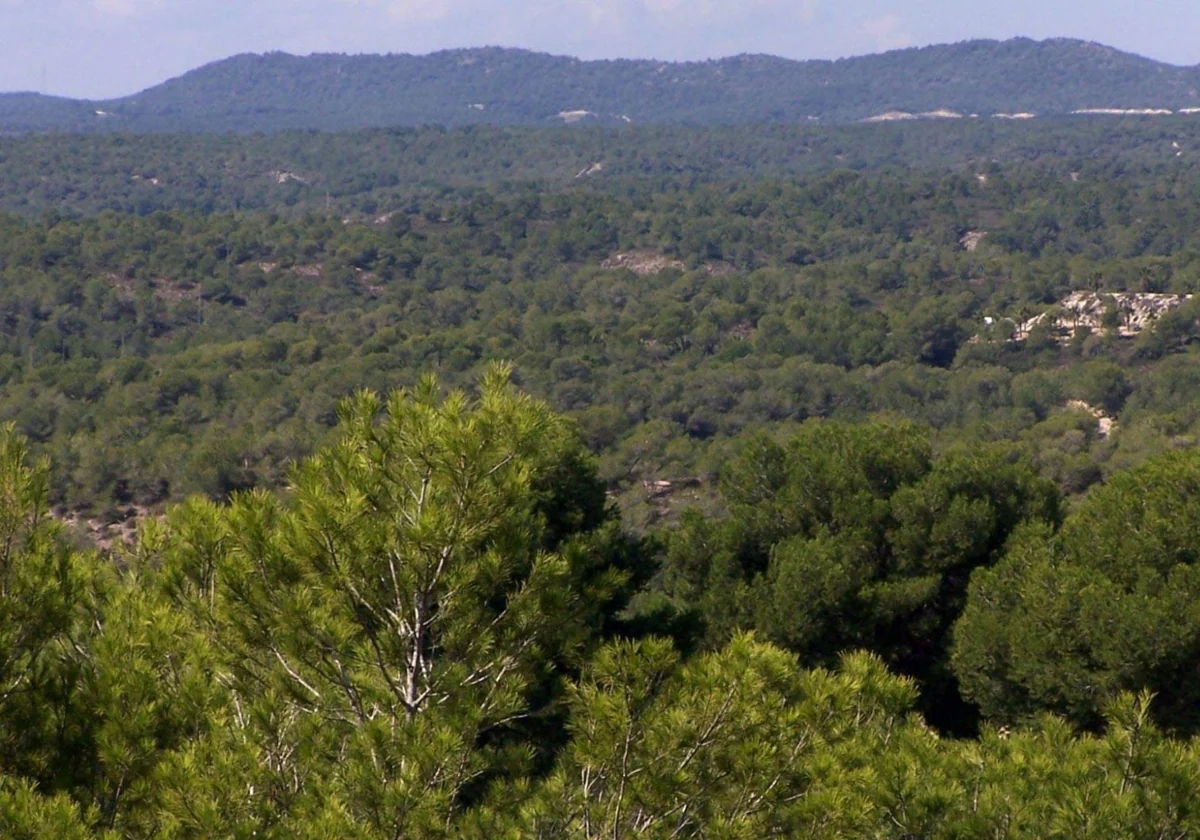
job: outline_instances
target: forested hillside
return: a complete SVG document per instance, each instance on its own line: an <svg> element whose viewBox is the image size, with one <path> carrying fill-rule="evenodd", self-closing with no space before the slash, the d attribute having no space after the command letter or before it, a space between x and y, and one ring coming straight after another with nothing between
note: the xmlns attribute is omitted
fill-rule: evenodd
<svg viewBox="0 0 1200 840"><path fill-rule="evenodd" d="M1033 163L1057 172L1094 172L1133 164L1170 177L1197 167L1200 150L1200 119L1180 115L1149 120L1075 117L1029 123L1015 122L901 123L839 127L775 126L704 128L657 127L400 129L335 133L291 132L252 137L197 135L94 136L63 135L0 139L0 210L29 217L49 212L92 215L105 210L141 215L173 210L203 213L261 211L290 215L309 210L356 220L373 219L412 202L480 188L545 192L678 192L696 184L722 184L731 189L766 179L788 180L836 170L968 171L977 177L999 167Z"/></svg>
<svg viewBox="0 0 1200 840"><path fill-rule="evenodd" d="M703 62L673 63L645 60L590 61L498 48L445 51L426 56L244 55L217 62L137 94L104 102L76 102L46 97L0 96L0 133L34 131L135 131L249 132L294 129L342 130L372 126L547 125L568 118L611 123L716 125L856 121L898 110L916 114L947 109L963 115L1030 112L1045 115L1097 108L1180 109L1200 106L1200 76L1195 68L1173 67L1082 40L974 41L830 61L793 61L769 56L747 55Z"/></svg>
<svg viewBox="0 0 1200 840"><path fill-rule="evenodd" d="M0 837L82 840L674 838L1180 838L1200 835L1200 341L1200 125L1183 116L1144 121L1062 120L847 126L388 129L335 134L38 136L0 139Z"/></svg>
<svg viewBox="0 0 1200 840"><path fill-rule="evenodd" d="M1070 492L1080 492L1109 473L1194 435L1198 404L1190 393L1194 304L1185 303L1126 338L1096 322L1062 342L1043 327L1021 343L1010 340L1018 327L1075 291L1190 294L1200 280L1191 194L1200 175L1180 161L1165 168L1094 165L1076 173L1033 164L955 173L825 174L784 182L649 184L609 190L510 186L421 192L355 221L313 213L288 216L181 212L7 221L0 226L3 323L1 414L54 454L61 470L54 497L70 509L112 516L125 505L151 506L198 491L219 497L235 489L282 483L284 465L324 440L337 400L361 385L383 390L434 370L451 383L468 384L491 360L511 360L522 385L574 417L604 461L603 476L639 510L644 482L711 477L744 431L821 417L856 419L892 411L931 425L943 439L1003 440Z"/></svg>

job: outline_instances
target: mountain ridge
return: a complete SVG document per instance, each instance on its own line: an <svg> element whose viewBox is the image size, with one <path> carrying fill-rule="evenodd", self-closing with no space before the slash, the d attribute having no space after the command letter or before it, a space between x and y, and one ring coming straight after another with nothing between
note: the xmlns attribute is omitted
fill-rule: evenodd
<svg viewBox="0 0 1200 840"><path fill-rule="evenodd" d="M1063 38L1040 41L1018 38L1003 41L975 40L830 60L794 60L757 53L682 63L633 58L588 60L504 47L463 48L418 55L245 53L216 61L132 95L109 100L76 100L25 93L0 94L0 134L45 131L236 132L430 125L550 125L564 120L677 124L727 124L861 121L890 112L911 114L940 112L984 115L1025 112L1051 116L1089 109L1180 109L1200 107L1200 68L1167 64L1096 43Z"/></svg>

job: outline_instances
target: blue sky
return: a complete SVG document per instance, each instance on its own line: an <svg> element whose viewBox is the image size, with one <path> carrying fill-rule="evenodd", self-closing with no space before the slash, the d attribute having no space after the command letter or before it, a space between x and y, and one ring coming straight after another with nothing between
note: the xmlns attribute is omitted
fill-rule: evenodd
<svg viewBox="0 0 1200 840"><path fill-rule="evenodd" d="M827 58L978 37L1079 37L1179 64L1200 64L1200 3L1195 0L762 0L0 0L0 91L35 90L74 96L105 97L132 93L207 62L241 52L427 52L443 48L499 44L591 58L606 57L703 58L759 51L795 58Z"/></svg>

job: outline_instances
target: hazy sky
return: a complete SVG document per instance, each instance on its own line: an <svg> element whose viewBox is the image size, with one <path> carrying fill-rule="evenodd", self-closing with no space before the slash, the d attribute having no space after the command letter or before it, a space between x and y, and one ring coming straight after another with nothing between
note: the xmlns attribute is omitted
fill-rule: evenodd
<svg viewBox="0 0 1200 840"><path fill-rule="evenodd" d="M518 46L588 58L604 57L707 58L753 51L797 58L827 58L978 37L1067 36L1093 40L1178 64L1200 64L1200 2L1196 0L735 0L0 0L0 91L33 90L76 96L105 97L132 93L207 62L241 52L427 52L443 48L488 45Z"/></svg>

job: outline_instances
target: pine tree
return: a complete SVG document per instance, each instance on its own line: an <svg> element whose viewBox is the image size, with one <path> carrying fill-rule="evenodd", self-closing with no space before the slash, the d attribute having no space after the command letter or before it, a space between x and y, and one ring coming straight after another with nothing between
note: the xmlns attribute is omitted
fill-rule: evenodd
<svg viewBox="0 0 1200 840"><path fill-rule="evenodd" d="M271 778L255 790L275 800L259 809L300 822L343 821L391 836L414 837L445 830L457 810L486 780L524 773L539 746L522 735L553 710L561 679L587 657L626 586L628 573L607 561L616 557L604 494L572 428L542 404L512 391L506 369L496 368L482 380L476 400L456 392L442 399L433 380L383 401L363 392L342 406L342 439L297 467L284 497L256 491L236 497L227 508L199 502L175 512L164 548L168 583L177 598L211 626L215 642L225 650L237 726Z"/></svg>

